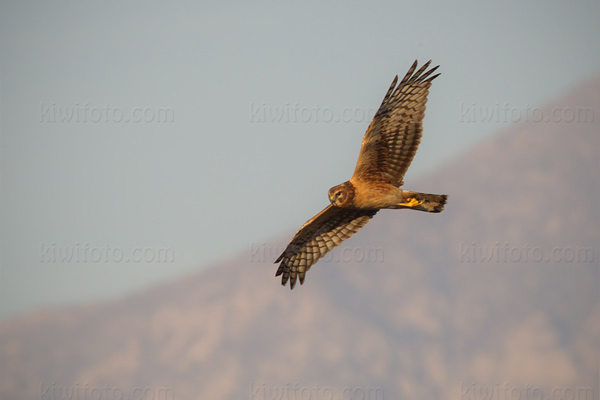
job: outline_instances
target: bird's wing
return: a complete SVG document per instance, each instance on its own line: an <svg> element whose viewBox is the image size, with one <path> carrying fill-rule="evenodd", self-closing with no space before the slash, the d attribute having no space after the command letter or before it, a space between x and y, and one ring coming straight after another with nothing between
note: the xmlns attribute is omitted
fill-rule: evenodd
<svg viewBox="0 0 600 400"><path fill-rule="evenodd" d="M303 284L306 272L321 257L355 233L362 227L376 214L378 210L345 209L330 205L304 224L296 234L283 252L274 263L280 263L276 276L282 275L282 285L286 285L289 278L290 288L294 288L298 277L301 284Z"/></svg>
<svg viewBox="0 0 600 400"><path fill-rule="evenodd" d="M426 71L431 61L427 62L416 72L417 62L416 60L397 87L398 75L393 81L363 138L359 158L352 179L357 180L371 180L388 182L396 186L401 186L404 175L412 161L419 145L422 132L422 123L424 116L429 88L432 80L440 74L430 76L439 66Z"/></svg>

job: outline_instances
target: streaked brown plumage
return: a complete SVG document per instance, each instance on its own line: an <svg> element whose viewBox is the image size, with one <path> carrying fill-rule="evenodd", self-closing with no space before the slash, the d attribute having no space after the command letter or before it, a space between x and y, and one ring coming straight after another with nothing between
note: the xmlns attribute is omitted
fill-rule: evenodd
<svg viewBox="0 0 600 400"><path fill-rule="evenodd" d="M415 155L421 138L423 121L429 88L432 82L439 74L431 76L438 66L426 71L431 61L427 62L416 73L417 61L415 61L401 82L397 86L398 76L395 77L381 105L364 135L358 161L351 180L329 189L329 197L331 204L303 225L280 256L274 263L281 262L275 276L282 275L282 286L290 280L290 288L294 289L297 279L303 284L307 270L329 251L363 227L382 208L395 209L406 208L435 213L442 211L446 202L447 196L404 191L398 188L404 184L402 180Z"/></svg>

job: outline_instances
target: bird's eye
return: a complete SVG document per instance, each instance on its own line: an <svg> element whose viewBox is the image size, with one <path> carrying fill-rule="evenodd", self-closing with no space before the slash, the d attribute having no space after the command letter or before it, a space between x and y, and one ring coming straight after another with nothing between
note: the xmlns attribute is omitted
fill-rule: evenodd
<svg viewBox="0 0 600 400"><path fill-rule="evenodd" d="M336 197L340 197L342 193L343 192L339 191L336 193Z"/></svg>

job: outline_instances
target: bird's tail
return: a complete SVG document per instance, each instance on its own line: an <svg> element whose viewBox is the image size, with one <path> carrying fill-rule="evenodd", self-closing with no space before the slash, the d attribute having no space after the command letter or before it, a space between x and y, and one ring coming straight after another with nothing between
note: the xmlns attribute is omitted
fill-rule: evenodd
<svg viewBox="0 0 600 400"><path fill-rule="evenodd" d="M434 213L438 213L443 210L447 200L447 195L428 194L424 193L403 191L406 201L393 208L409 208L421 211Z"/></svg>

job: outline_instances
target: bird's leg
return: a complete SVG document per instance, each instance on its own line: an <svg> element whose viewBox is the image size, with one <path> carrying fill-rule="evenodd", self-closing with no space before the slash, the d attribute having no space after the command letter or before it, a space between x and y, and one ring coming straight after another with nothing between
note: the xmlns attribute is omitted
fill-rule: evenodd
<svg viewBox="0 0 600 400"><path fill-rule="evenodd" d="M399 203L398 206L413 207L419 206L424 203L423 202L422 200L420 201L413 197L412 199L411 197L408 203Z"/></svg>

